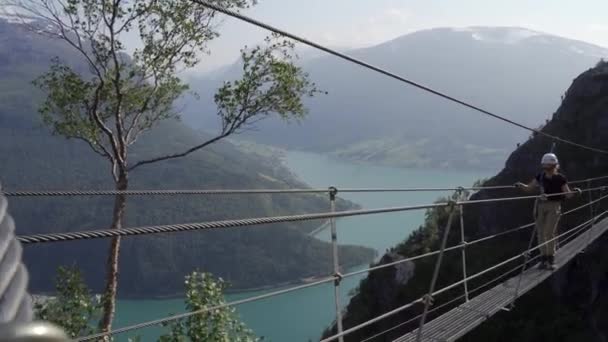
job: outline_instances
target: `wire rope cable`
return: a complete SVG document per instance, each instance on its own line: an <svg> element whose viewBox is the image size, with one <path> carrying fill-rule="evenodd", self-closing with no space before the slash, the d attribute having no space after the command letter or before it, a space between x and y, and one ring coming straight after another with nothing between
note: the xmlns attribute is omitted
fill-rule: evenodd
<svg viewBox="0 0 608 342"><path fill-rule="evenodd" d="M76 232L50 233L19 236L18 240L22 243L27 244L57 242L104 238L166 233L216 229L221 229L291 222L296 222L344 217L348 217L410 211L414 210L429 209L450 206L449 202L408 206L377 208L379 209L365 209L294 215L240 219L208 222L150 226L116 229L102 229ZM537 198L540 196L519 196L521 197L498 198L455 202L454 205L468 205L472 204L520 200ZM573 192L554 194L548 196L556 196L577 193ZM596 188L581 190L584 192L596 190Z"/></svg>
<svg viewBox="0 0 608 342"><path fill-rule="evenodd" d="M0 193L0 303L0 323L17 322L29 322L32 318L32 303L27 292L28 274L26 269L22 262L22 249L20 243L15 239L14 232L15 228L14 223L8 212L8 204L6 199Z"/></svg>
<svg viewBox="0 0 608 342"><path fill-rule="evenodd" d="M225 189L221 190L217 189L151 189L129 190L30 190L0 191L5 197L49 197L114 196L118 195L133 196L164 196L187 195L265 195L292 194L325 194L330 192L329 188L325 189L318 188L300 189ZM453 187L425 187L365 188L340 188L339 193L373 193L396 192L436 192L464 190L469 191L496 190L513 189L515 185L499 185L493 186ZM579 184L597 180L608 179L608 176L598 177L568 182L571 184Z"/></svg>

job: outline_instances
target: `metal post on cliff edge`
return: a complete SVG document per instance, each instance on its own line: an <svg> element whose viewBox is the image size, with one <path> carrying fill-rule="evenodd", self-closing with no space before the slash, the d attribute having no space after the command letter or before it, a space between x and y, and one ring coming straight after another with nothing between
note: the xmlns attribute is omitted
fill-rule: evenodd
<svg viewBox="0 0 608 342"><path fill-rule="evenodd" d="M591 218L590 228L588 229L587 236L587 241L584 249L583 250L584 253L591 243L591 232L595 222L594 215L593 200L593 196L592 191L589 191L588 195L589 203ZM587 189L591 189L592 182L590 179L587 183ZM600 196L598 197L601 197L601 193Z"/></svg>
<svg viewBox="0 0 608 342"><path fill-rule="evenodd" d="M332 217L330 220L331 232L333 268L333 273L336 278L334 282L334 293L336 316L337 333L340 334L343 332L342 316L340 302L340 289L339 289L342 278L339 267L338 247L337 240L336 218ZM330 210L332 213L336 211L336 207L335 203L338 190L336 187L329 187L330 205ZM339 336L339 342L344 342L344 336Z"/></svg>
<svg viewBox="0 0 608 342"><path fill-rule="evenodd" d="M435 289L436 283L438 278L441 265L447 242L448 237L451 227L455 211L456 201L450 200L448 208L449 212L448 220L444 231L439 254L436 262L432 278L430 285L428 294L424 298L424 309L420 319L419 327L417 333L417 337L416 341L421 342L423 336L422 334L429 308L432 304L433 300L432 295Z"/></svg>

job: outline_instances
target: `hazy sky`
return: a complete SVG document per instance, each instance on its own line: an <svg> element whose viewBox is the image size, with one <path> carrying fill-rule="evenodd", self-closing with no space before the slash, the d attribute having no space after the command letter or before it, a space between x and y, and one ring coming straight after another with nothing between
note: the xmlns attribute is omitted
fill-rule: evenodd
<svg viewBox="0 0 608 342"><path fill-rule="evenodd" d="M603 46L608 47L608 0L404 0L261 0L257 6L244 12L248 15L302 36L336 47L359 47L373 45L413 31L437 27L492 26L518 26L585 41ZM198 69L203 71L234 62L238 56L239 49L246 44L251 45L261 41L267 32L244 23L227 18L221 27L222 36L211 45L212 55L205 57Z"/></svg>

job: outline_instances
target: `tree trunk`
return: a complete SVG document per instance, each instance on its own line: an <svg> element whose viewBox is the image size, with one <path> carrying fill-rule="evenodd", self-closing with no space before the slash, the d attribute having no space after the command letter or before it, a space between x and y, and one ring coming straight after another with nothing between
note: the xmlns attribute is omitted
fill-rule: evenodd
<svg viewBox="0 0 608 342"><path fill-rule="evenodd" d="M118 283L118 276L120 245L121 237L112 238L106 266L106 283L103 295L103 312L99 325L101 332L107 332L111 330L113 320L115 314L116 298ZM111 229L121 229L125 212L127 197L121 193L115 196L112 222ZM117 190L123 191L128 189L128 179L126 171L121 171L118 180L115 185ZM110 341L111 339L108 335L103 341Z"/></svg>

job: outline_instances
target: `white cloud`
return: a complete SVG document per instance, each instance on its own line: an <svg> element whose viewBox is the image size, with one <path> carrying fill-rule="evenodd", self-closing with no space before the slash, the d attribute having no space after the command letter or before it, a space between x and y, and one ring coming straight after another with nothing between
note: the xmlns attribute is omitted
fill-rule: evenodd
<svg viewBox="0 0 608 342"><path fill-rule="evenodd" d="M413 17L411 12L405 8L399 8L393 7L373 13L369 16L353 20L349 25L343 26L343 29L332 31L325 31L317 34L317 38L329 44L335 44L346 45L352 47L359 47L368 46L381 43L411 31L410 23Z"/></svg>
<svg viewBox="0 0 608 342"><path fill-rule="evenodd" d="M332 45L337 43L341 40L340 39L334 32L324 32L320 34L320 39L324 44L328 44Z"/></svg>
<svg viewBox="0 0 608 342"><path fill-rule="evenodd" d="M411 15L409 11L405 9L401 8L391 8L387 10L386 10L384 14L389 18L397 21L401 23L407 23L411 17Z"/></svg>
<svg viewBox="0 0 608 342"><path fill-rule="evenodd" d="M587 41L592 42L596 44L604 47L608 47L608 24L595 24L586 26L583 30L572 35L573 37Z"/></svg>
<svg viewBox="0 0 608 342"><path fill-rule="evenodd" d="M604 25L594 24L596 25L591 25L587 26L587 30L591 32L598 33L608 33L608 25Z"/></svg>

